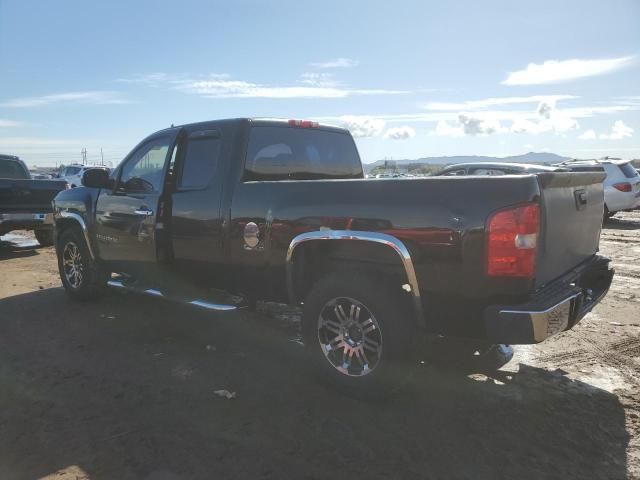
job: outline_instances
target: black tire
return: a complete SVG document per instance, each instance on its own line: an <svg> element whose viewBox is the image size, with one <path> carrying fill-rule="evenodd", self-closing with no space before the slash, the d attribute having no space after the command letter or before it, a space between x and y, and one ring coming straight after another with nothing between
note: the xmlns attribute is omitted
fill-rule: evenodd
<svg viewBox="0 0 640 480"><path fill-rule="evenodd" d="M102 293L106 285L107 275L91 257L82 232L79 228L72 227L66 229L59 235L57 253L60 277L67 294L71 299L83 301L96 298ZM78 275L71 273L69 262L72 259L73 267Z"/></svg>
<svg viewBox="0 0 640 480"><path fill-rule="evenodd" d="M53 236L53 229L40 229L34 231L35 236L40 245L44 247L53 245L54 241Z"/></svg>
<svg viewBox="0 0 640 480"><path fill-rule="evenodd" d="M605 221L613 217L614 216L616 212L610 212L607 206L605 204L604 208L603 221Z"/></svg>
<svg viewBox="0 0 640 480"><path fill-rule="evenodd" d="M307 295L303 308L302 327L304 343L311 361L322 380L336 386L349 395L359 398L377 398L390 393L403 386L410 369L406 360L410 358L414 346L415 324L406 298L402 298L399 286L396 294L388 283L372 281L372 275L356 272L337 272L326 275L315 284ZM344 362L339 367L334 364L344 360L348 354L349 358L347 369ZM330 322L331 326L321 327L321 317ZM345 311L350 304L355 306L355 310L350 310L348 319ZM344 307L341 316L337 313L340 307ZM326 344L335 344L333 348L328 348ZM362 314L362 318L356 315L356 311ZM344 327L350 322L351 328ZM333 340L325 340L334 335ZM381 348L373 348L377 343Z"/></svg>

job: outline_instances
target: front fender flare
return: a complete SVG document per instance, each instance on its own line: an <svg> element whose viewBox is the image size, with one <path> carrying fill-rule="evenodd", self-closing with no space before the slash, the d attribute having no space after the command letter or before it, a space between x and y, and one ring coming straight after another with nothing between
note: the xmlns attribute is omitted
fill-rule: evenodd
<svg viewBox="0 0 640 480"><path fill-rule="evenodd" d="M57 224L58 219L62 218L70 220L78 224L82 231L92 260L95 260L96 258L91 242L88 228L84 219L80 214L63 210L54 213L54 222Z"/></svg>

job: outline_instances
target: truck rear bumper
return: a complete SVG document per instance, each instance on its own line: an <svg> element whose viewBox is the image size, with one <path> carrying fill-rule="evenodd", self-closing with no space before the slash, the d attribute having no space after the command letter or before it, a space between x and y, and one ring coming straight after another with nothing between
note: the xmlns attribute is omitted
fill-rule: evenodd
<svg viewBox="0 0 640 480"><path fill-rule="evenodd" d="M484 319L487 337L492 343L519 344L529 344L538 343L555 334L570 329L597 305L607 293L615 271L609 267L609 259L597 256L579 266L571 272L535 293L529 301L520 305L491 305L484 310Z"/></svg>
<svg viewBox="0 0 640 480"><path fill-rule="evenodd" d="M26 230L30 230L38 228L53 228L53 217L51 212L25 213L19 212L17 213L0 213L0 232L8 232L14 230L18 230L22 229Z"/></svg>

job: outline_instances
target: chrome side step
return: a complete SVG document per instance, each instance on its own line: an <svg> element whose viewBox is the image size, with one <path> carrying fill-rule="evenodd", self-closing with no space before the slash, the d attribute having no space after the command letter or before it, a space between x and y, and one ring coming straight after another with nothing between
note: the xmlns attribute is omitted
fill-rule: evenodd
<svg viewBox="0 0 640 480"><path fill-rule="evenodd" d="M107 285L111 287L137 293L145 294L151 296L163 298L165 299L214 311L231 311L241 309L242 305L234 305L215 303L206 300L196 299L188 299L167 295L159 290L151 288L147 289L143 288L137 288L133 286L126 285L122 280L116 279L107 280Z"/></svg>

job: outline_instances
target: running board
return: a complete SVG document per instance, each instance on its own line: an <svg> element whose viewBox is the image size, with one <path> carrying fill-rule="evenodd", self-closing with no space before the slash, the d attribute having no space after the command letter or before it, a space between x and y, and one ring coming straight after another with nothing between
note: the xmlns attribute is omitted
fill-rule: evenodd
<svg viewBox="0 0 640 480"><path fill-rule="evenodd" d="M165 299L214 311L231 311L243 308L245 307L242 305L236 305L216 303L207 300L197 299L187 299L169 295L166 294L157 289L149 288L148 289L127 285L122 280L116 279L112 279L107 282L108 286L115 288L156 297L160 297Z"/></svg>

